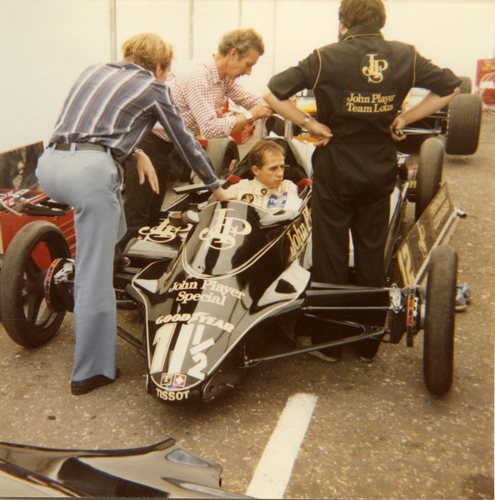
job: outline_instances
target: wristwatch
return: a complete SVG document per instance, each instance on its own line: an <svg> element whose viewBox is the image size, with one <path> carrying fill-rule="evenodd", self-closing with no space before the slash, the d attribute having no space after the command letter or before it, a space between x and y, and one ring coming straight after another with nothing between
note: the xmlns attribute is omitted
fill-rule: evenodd
<svg viewBox="0 0 495 500"><path fill-rule="evenodd" d="M245 117L248 122L252 122L253 120L253 115L251 111L246 111L244 112L243 113L244 118Z"/></svg>

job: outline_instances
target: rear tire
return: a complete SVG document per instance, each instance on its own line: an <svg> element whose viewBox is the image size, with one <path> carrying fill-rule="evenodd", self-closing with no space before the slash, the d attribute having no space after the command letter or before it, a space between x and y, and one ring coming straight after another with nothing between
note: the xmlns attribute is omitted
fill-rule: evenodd
<svg viewBox="0 0 495 500"><path fill-rule="evenodd" d="M461 95L462 94L470 94L472 91L472 81L470 77L464 76L462 76L458 78L460 78L461 82L460 87L459 85Z"/></svg>
<svg viewBox="0 0 495 500"><path fill-rule="evenodd" d="M444 149L443 142L437 138L433 137L425 140L420 149L417 174L416 179L415 214L415 220L418 220L421 215L439 190L441 185L443 169Z"/></svg>
<svg viewBox="0 0 495 500"><path fill-rule="evenodd" d="M442 395L448 392L452 386L454 361L455 300L457 276L457 254L451 246L441 246L434 250L429 266L426 296L426 315L424 333L423 371L425 385L432 394Z"/></svg>
<svg viewBox="0 0 495 500"><path fill-rule="evenodd" d="M481 125L482 105L482 101L480 97L473 94L461 93L453 98L448 108L446 138L446 153L454 155L470 155L476 152L478 145Z"/></svg>
<svg viewBox="0 0 495 500"><path fill-rule="evenodd" d="M66 258L70 257L70 249L64 236L58 227L47 221L34 221L24 226L15 236L10 243L5 254L2 265L0 288L0 300L2 315L2 322L7 333L15 342L24 347L31 348L40 346L48 342L57 332L66 314L65 310L54 312L49 309L46 302L44 292L44 279L48 268L52 261L59 257Z"/></svg>

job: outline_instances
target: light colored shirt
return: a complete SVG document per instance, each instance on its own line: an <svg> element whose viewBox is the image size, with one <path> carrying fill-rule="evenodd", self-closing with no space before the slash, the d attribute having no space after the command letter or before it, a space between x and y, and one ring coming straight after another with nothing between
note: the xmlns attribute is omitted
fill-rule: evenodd
<svg viewBox="0 0 495 500"><path fill-rule="evenodd" d="M221 186L203 148L199 145L185 124L180 113L174 104L168 86L156 78L153 73L135 64L125 61L116 63L93 65L86 69L77 80L65 101L49 143L91 143L103 145L112 149L114 157L119 161L129 155L147 132L152 128L157 121L161 124L185 161L209 189L214 190Z"/></svg>
<svg viewBox="0 0 495 500"><path fill-rule="evenodd" d="M239 84L236 79L225 77L221 80L213 57L209 62L200 64L188 72L167 82L170 87L173 100L183 116L185 122L194 134L209 139L229 136L235 123L235 114L222 115L225 105L226 99L230 99L236 104L250 110L255 105L265 103L262 99L250 93ZM154 128L155 133L165 140L170 140L160 126Z"/></svg>
<svg viewBox="0 0 495 500"><path fill-rule="evenodd" d="M227 192L235 195L236 199L262 208L271 209L298 209L301 204L301 200L298 195L298 190L296 185L292 181L284 180L278 188L270 189L255 179L251 180L244 179L226 189Z"/></svg>

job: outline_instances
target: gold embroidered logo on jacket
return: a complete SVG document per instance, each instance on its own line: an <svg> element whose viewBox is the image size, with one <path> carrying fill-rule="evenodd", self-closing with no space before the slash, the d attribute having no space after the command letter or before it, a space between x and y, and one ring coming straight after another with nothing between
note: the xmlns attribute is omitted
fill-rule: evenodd
<svg viewBox="0 0 495 500"><path fill-rule="evenodd" d="M378 54L367 54L368 58L368 66L362 67L362 71L363 75L367 77L369 83L379 83L383 81L383 72L389 67L387 60L383 59L374 59Z"/></svg>

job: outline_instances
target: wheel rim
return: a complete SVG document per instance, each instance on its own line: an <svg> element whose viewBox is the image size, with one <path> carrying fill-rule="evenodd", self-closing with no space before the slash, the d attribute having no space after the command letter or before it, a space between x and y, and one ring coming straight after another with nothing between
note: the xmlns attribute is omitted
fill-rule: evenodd
<svg viewBox="0 0 495 500"><path fill-rule="evenodd" d="M51 311L45 296L45 278L52 261L59 257L70 257L70 251L64 236L60 230L50 222L36 221L27 224L19 231L9 244L2 263L2 279L0 283L0 295L2 311L2 320L6 332L14 341L23 346L29 348L37 347L45 343L56 334L66 314L66 309L57 312Z"/></svg>
<svg viewBox="0 0 495 500"><path fill-rule="evenodd" d="M49 328L59 320L61 314L65 316L65 310L63 313L51 311L45 298L44 289L44 282L48 268L39 264L39 260L33 256L36 252L49 253L51 261L59 257L60 251L57 244L51 247L52 242L50 238L45 238L34 246L31 251L22 272L22 288L23 306L25 318L30 323L35 330L42 332Z"/></svg>

